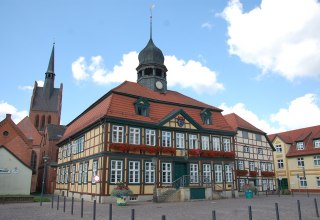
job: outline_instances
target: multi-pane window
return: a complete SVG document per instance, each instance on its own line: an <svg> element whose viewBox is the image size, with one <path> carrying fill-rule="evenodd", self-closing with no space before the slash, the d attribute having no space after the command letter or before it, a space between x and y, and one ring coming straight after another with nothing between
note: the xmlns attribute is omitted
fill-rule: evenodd
<svg viewBox="0 0 320 220"><path fill-rule="evenodd" d="M314 155L314 165L320 165L320 155L316 155L315 157Z"/></svg>
<svg viewBox="0 0 320 220"><path fill-rule="evenodd" d="M239 182L239 187L240 191L243 191L244 190L245 180L246 179L239 179L238 184Z"/></svg>
<svg viewBox="0 0 320 220"><path fill-rule="evenodd" d="M229 152L231 151L231 142L230 138L223 138L223 141L224 151Z"/></svg>
<svg viewBox="0 0 320 220"><path fill-rule="evenodd" d="M67 165L65 168L65 181L63 182L68 183L69 177L69 168Z"/></svg>
<svg viewBox="0 0 320 220"><path fill-rule="evenodd" d="M305 177L299 177L300 182L299 180L300 184L300 187L307 187L307 181Z"/></svg>
<svg viewBox="0 0 320 220"><path fill-rule="evenodd" d="M154 183L155 175L155 167L153 163L154 162L145 162L145 183Z"/></svg>
<svg viewBox="0 0 320 220"><path fill-rule="evenodd" d="M64 145L63 150L63 156L64 158L67 157L67 145Z"/></svg>
<svg viewBox="0 0 320 220"><path fill-rule="evenodd" d="M189 134L189 149L198 149L198 144L197 135L193 134Z"/></svg>
<svg viewBox="0 0 320 220"><path fill-rule="evenodd" d="M57 183L60 183L60 168L57 168Z"/></svg>
<svg viewBox="0 0 320 220"><path fill-rule="evenodd" d="M283 159L279 159L277 162L279 170L280 169L284 168L284 164Z"/></svg>
<svg viewBox="0 0 320 220"><path fill-rule="evenodd" d="M82 182L83 167L83 164L81 163L79 164L78 179L78 183L81 184Z"/></svg>
<svg viewBox="0 0 320 220"><path fill-rule="evenodd" d="M84 184L88 183L88 162L84 162L83 169L83 182Z"/></svg>
<svg viewBox="0 0 320 220"><path fill-rule="evenodd" d="M251 171L255 171L255 165L254 161L249 161L249 170Z"/></svg>
<svg viewBox="0 0 320 220"><path fill-rule="evenodd" d="M146 145L151 146L155 146L156 144L156 131L151 129L146 129Z"/></svg>
<svg viewBox="0 0 320 220"><path fill-rule="evenodd" d="M299 157L298 159L297 157L298 166L300 167L304 167L304 158L303 157Z"/></svg>
<svg viewBox="0 0 320 220"><path fill-rule="evenodd" d="M296 145L296 149L299 150L304 150L304 142L297 142Z"/></svg>
<svg viewBox="0 0 320 220"><path fill-rule="evenodd" d="M98 161L99 160L94 160L92 164L92 183L96 183L95 176L97 176Z"/></svg>
<svg viewBox="0 0 320 220"><path fill-rule="evenodd" d="M265 191L267 190L268 186L268 180L264 179L262 181L262 190Z"/></svg>
<svg viewBox="0 0 320 220"><path fill-rule="evenodd" d="M273 169L273 164L271 163L266 163L267 169L267 171L272 171Z"/></svg>
<svg viewBox="0 0 320 220"><path fill-rule="evenodd" d="M203 182L206 183L210 183L211 181L211 164L203 164L203 170L202 168L203 176Z"/></svg>
<svg viewBox="0 0 320 220"><path fill-rule="evenodd" d="M274 188L273 180L271 179L270 178L268 182L269 186L269 190L273 190Z"/></svg>
<svg viewBox="0 0 320 220"><path fill-rule="evenodd" d="M60 147L59 150L59 159L61 159L62 161L63 157L63 151L64 147Z"/></svg>
<svg viewBox="0 0 320 220"><path fill-rule="evenodd" d="M162 163L162 183L171 183L172 181L172 164L170 163Z"/></svg>
<svg viewBox="0 0 320 220"><path fill-rule="evenodd" d="M258 148L257 150L257 154L260 155L264 154L263 153L263 149L262 148Z"/></svg>
<svg viewBox="0 0 320 220"><path fill-rule="evenodd" d="M169 147L173 146L171 144L171 132L166 131L162 131L162 146L165 147Z"/></svg>
<svg viewBox="0 0 320 220"><path fill-rule="evenodd" d="M176 133L176 148L184 149L185 147L185 137L184 133Z"/></svg>
<svg viewBox="0 0 320 220"><path fill-rule="evenodd" d="M225 174L226 182L232 182L232 172L231 165L227 164L226 166L225 164Z"/></svg>
<svg viewBox="0 0 320 220"><path fill-rule="evenodd" d="M278 153L282 152L282 146L280 145L276 145L275 149L276 147L276 152L278 152Z"/></svg>
<svg viewBox="0 0 320 220"><path fill-rule="evenodd" d="M262 136L259 134L254 135L256 136L256 141L262 141Z"/></svg>
<svg viewBox="0 0 320 220"><path fill-rule="evenodd" d="M316 177L316 183L317 187L320 187L320 177Z"/></svg>
<svg viewBox="0 0 320 220"><path fill-rule="evenodd" d="M248 132L246 131L242 131L242 135L244 139L248 139L249 137L248 136Z"/></svg>
<svg viewBox="0 0 320 220"><path fill-rule="evenodd" d="M112 142L115 143L123 143L124 141L124 128L123 126L113 125L112 128Z"/></svg>
<svg viewBox="0 0 320 220"><path fill-rule="evenodd" d="M215 177L215 182L217 183L221 183L222 181L222 165L218 164L216 164L214 165Z"/></svg>
<svg viewBox="0 0 320 220"><path fill-rule="evenodd" d="M244 170L244 161L242 160L238 160L238 170Z"/></svg>
<svg viewBox="0 0 320 220"><path fill-rule="evenodd" d="M318 140L314 140L314 147L316 148L320 148L320 139L316 139Z"/></svg>
<svg viewBox="0 0 320 220"><path fill-rule="evenodd" d="M249 153L249 151L250 151L248 146L244 146L243 149L245 153Z"/></svg>
<svg viewBox="0 0 320 220"><path fill-rule="evenodd" d="M71 178L71 183L74 184L75 183L75 179L76 167L75 165L72 165Z"/></svg>
<svg viewBox="0 0 320 220"><path fill-rule="evenodd" d="M60 182L63 183L64 183L65 171L65 167L62 167L61 172Z"/></svg>
<svg viewBox="0 0 320 220"><path fill-rule="evenodd" d="M140 128L134 128L130 127L129 132L129 144L139 145L140 143Z"/></svg>
<svg viewBox="0 0 320 220"><path fill-rule="evenodd" d="M123 174L122 176L123 168L123 161L119 160L111 160L111 164L110 177L110 183L115 183L122 182L122 178Z"/></svg>
<svg viewBox="0 0 320 220"><path fill-rule="evenodd" d="M199 179L199 177L198 173L199 169L198 164L190 164L190 182L193 183L198 183Z"/></svg>
<svg viewBox="0 0 320 220"><path fill-rule="evenodd" d="M71 153L71 144L68 144L67 147L67 156L70 157Z"/></svg>
<svg viewBox="0 0 320 220"><path fill-rule="evenodd" d="M260 167L261 171L267 171L266 167L266 163L264 162L260 162Z"/></svg>
<svg viewBox="0 0 320 220"><path fill-rule="evenodd" d="M212 143L213 147L212 145L214 151L220 151L221 150L220 143L220 138L218 137L212 137Z"/></svg>
<svg viewBox="0 0 320 220"><path fill-rule="evenodd" d="M202 146L202 150L209 150L209 136L202 136L201 138Z"/></svg>
<svg viewBox="0 0 320 220"><path fill-rule="evenodd" d="M84 136L81 137L75 140L75 149L74 153L79 153L84 151Z"/></svg>
<svg viewBox="0 0 320 220"><path fill-rule="evenodd" d="M140 161L129 161L129 183L140 183Z"/></svg>

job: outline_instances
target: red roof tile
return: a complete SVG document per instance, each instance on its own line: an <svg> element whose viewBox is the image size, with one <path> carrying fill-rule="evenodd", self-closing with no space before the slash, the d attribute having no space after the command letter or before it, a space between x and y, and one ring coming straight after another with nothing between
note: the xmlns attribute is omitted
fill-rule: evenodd
<svg viewBox="0 0 320 220"><path fill-rule="evenodd" d="M35 128L30 119L27 115L23 120L20 121L17 125L19 128L24 134L28 139L33 140L33 145L40 145L42 136L41 135L36 128Z"/></svg>
<svg viewBox="0 0 320 220"><path fill-rule="evenodd" d="M285 132L268 135L271 141L272 140L273 141L277 136L282 139L285 143L291 145L288 152L286 156L288 157L295 156L305 155L320 154L320 148L314 148L314 140L320 138L320 125L316 126L315 126L298 129ZM303 141L304 143L304 150L297 150L296 147L296 143Z"/></svg>
<svg viewBox="0 0 320 220"><path fill-rule="evenodd" d="M109 117L130 120L153 124L158 124L159 122L173 111L181 109L200 125L205 129L221 130L229 132L233 130L222 115L221 112L222 110L213 106L208 105L174 91L168 91L167 93L163 94L155 92L136 83L126 81L105 95L92 105L69 124L61 140L61 142L88 126L105 117ZM149 100L150 108L149 117L140 116L135 113L134 103L137 99L137 97L144 97ZM199 114L205 108L211 109L213 125L204 125Z"/></svg>
<svg viewBox="0 0 320 220"><path fill-rule="evenodd" d="M236 131L238 129L243 129L259 133L265 134L266 133L257 128L242 118L236 114L235 113L231 113L231 114L224 115L224 117L232 128Z"/></svg>

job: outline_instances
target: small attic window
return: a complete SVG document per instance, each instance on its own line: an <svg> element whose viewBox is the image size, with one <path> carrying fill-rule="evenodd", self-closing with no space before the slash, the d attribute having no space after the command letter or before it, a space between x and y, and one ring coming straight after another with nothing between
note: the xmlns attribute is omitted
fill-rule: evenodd
<svg viewBox="0 0 320 220"><path fill-rule="evenodd" d="M204 124L208 125L212 124L212 120L211 113L209 109L203 109L200 114L202 120Z"/></svg>
<svg viewBox="0 0 320 220"><path fill-rule="evenodd" d="M9 132L8 131L4 131L3 134L3 136L8 136L9 134Z"/></svg>
<svg viewBox="0 0 320 220"><path fill-rule="evenodd" d="M139 98L138 100L134 102L135 107L135 111L137 115L146 116L146 117L149 116L149 103L147 99L145 98Z"/></svg>

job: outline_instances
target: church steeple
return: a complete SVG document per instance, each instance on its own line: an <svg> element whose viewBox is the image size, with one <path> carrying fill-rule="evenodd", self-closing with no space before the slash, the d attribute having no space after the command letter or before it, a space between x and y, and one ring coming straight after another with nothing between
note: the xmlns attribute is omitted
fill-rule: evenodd
<svg viewBox="0 0 320 220"><path fill-rule="evenodd" d="M44 95L49 98L52 94L54 89L54 80L55 76L54 69L54 54L55 44L53 44L53 46L49 62L47 72L45 74L44 91Z"/></svg>
<svg viewBox="0 0 320 220"><path fill-rule="evenodd" d="M138 77L137 83L155 91L162 92L166 92L167 88L166 74L167 70L166 66L164 64L164 56L162 52L154 43L152 39L152 9L151 7L150 24L150 38L145 48L140 52L138 57L139 61L139 66L136 68Z"/></svg>

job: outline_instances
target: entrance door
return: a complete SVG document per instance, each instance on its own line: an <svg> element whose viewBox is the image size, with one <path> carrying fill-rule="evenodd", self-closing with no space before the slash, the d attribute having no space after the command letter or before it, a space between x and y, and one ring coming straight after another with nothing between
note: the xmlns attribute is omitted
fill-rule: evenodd
<svg viewBox="0 0 320 220"><path fill-rule="evenodd" d="M174 181L180 178L185 175L188 175L187 163L175 162L174 165ZM177 184L176 187L179 188L180 186L180 184Z"/></svg>
<svg viewBox="0 0 320 220"><path fill-rule="evenodd" d="M278 188L279 190L282 189L280 190L288 189L288 182L287 178L282 178L281 182L280 180L278 178ZM280 184L280 182L281 183L281 187Z"/></svg>

